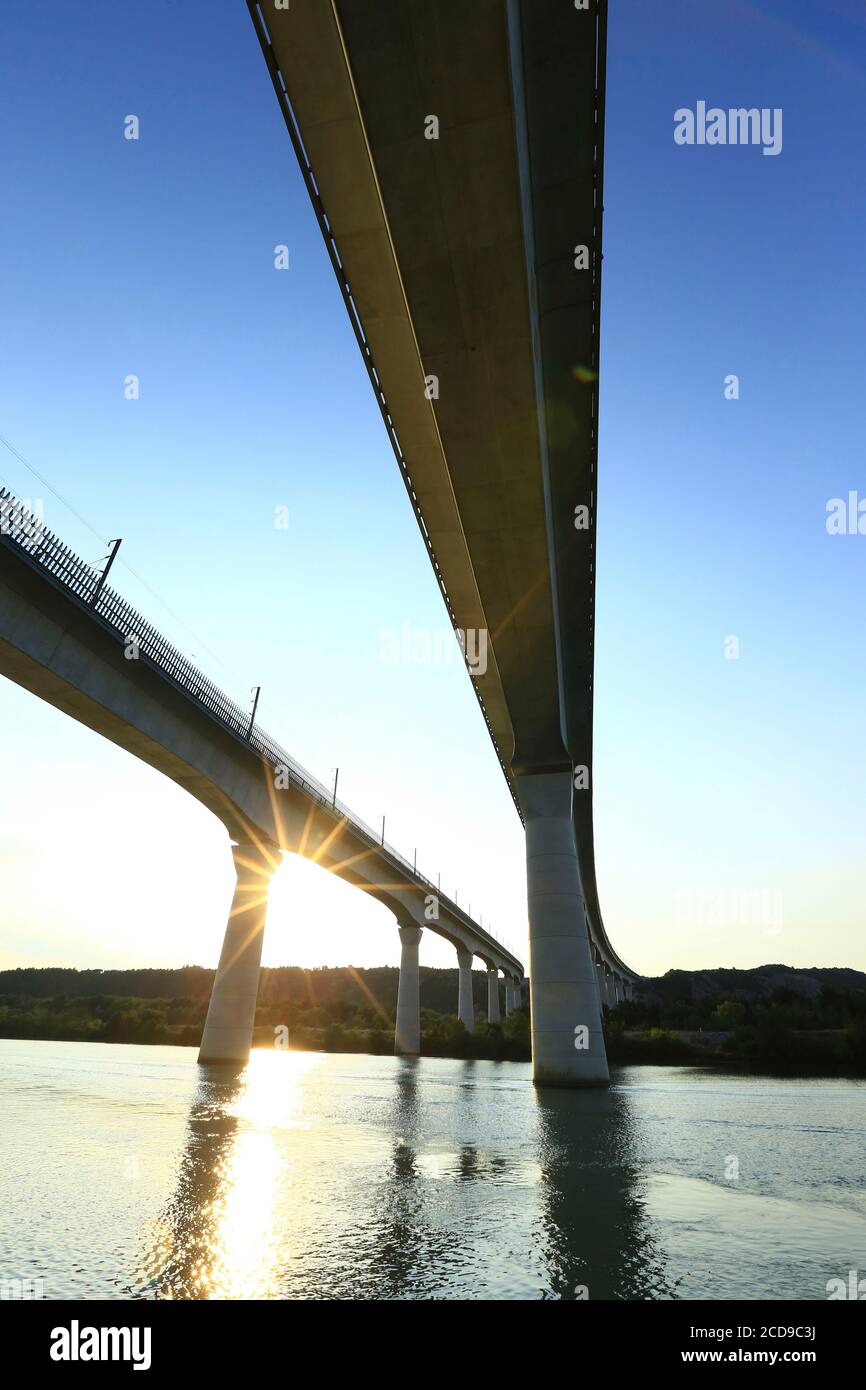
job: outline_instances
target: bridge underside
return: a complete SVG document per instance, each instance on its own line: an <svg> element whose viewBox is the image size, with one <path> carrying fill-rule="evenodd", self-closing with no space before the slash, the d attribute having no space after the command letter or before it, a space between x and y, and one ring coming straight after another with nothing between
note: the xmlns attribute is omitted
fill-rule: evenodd
<svg viewBox="0 0 866 1390"><path fill-rule="evenodd" d="M437 0L317 0L279 12L249 3L281 106L440 588L455 627L489 633L489 667L472 679L508 784L525 820L524 778L588 769L589 787L574 793L572 813L580 864L580 888L594 948L625 980L633 977L605 936L596 888L592 820L592 708L605 4L584 12L555 0L477 0L465 7Z"/></svg>
<svg viewBox="0 0 866 1390"><path fill-rule="evenodd" d="M127 638L50 574L4 535L0 539L0 673L170 777L213 812L233 838L237 886L203 1046L203 1060L243 1061L250 1045L269 881L285 851L302 855L382 902L394 915L401 930L418 933L425 927L449 941L470 970L472 957L478 955L493 975L504 974L507 999L523 976L522 963L448 900L431 894L431 886L384 846L377 845L356 823L319 799L314 789L277 769L146 657L126 659ZM417 989L404 994L404 1016L410 1016L401 1050L417 1051L420 1039Z"/></svg>

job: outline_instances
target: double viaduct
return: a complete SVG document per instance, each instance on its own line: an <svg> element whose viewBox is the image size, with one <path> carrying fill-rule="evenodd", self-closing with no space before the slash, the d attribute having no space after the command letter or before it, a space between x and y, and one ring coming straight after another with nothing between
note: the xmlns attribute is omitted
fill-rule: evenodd
<svg viewBox="0 0 866 1390"><path fill-rule="evenodd" d="M637 976L617 955L601 921L593 835L593 677L606 0L470 0L307 0L290 6L247 0L273 87L450 620L461 637L486 633L488 660L469 673L507 784L526 831L533 1080L553 1087L608 1084L601 1009L628 996ZM251 1045L268 887L283 850L307 856L388 905L397 920L402 948L394 1050L414 1054L420 1048L418 948L425 926L451 941L459 955L459 1018L472 1028L471 961L476 954L488 968L488 1018L499 1018L499 971L505 976L505 1011L519 1002L524 966L284 752L70 550L0 492L0 672L171 777L219 817L231 836L237 881L199 1055L201 1062L243 1062Z"/></svg>
<svg viewBox="0 0 866 1390"><path fill-rule="evenodd" d="M469 671L504 776L526 831L533 1067L535 1082L559 1086L606 1085L608 1073L601 1023L602 1004L619 1002L638 977L617 955L603 925L596 880L593 828L593 693L604 118L607 0L309 0L293 5L246 0L273 88L450 620L460 635L487 633L487 670Z"/></svg>

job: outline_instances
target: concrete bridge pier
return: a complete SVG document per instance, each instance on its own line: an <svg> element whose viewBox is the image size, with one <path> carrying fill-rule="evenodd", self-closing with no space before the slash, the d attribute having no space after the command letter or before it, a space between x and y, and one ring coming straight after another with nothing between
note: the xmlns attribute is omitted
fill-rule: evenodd
<svg viewBox="0 0 866 1390"><path fill-rule="evenodd" d="M510 1016L513 1011L513 985L512 978L506 974L504 980L504 1005L506 1017Z"/></svg>
<svg viewBox="0 0 866 1390"><path fill-rule="evenodd" d="M488 967L488 1023L499 1023L501 1017L500 1012L499 983L498 970L494 967Z"/></svg>
<svg viewBox="0 0 866 1390"><path fill-rule="evenodd" d="M530 960L533 1079L536 1084L568 1087L609 1084L595 967L592 956L571 812L572 774L568 768L556 771L520 774L517 778L526 827Z"/></svg>
<svg viewBox="0 0 866 1390"><path fill-rule="evenodd" d="M219 962L213 986L198 1057L200 1064L242 1064L248 1061L252 1040L259 981L261 956L270 882L280 860L278 851L273 846L242 842L231 845L236 874L236 884Z"/></svg>
<svg viewBox="0 0 866 1390"><path fill-rule="evenodd" d="M472 1032L474 1028L474 1006L472 984L472 965L473 955L472 951L465 947L457 947L458 966L459 972L458 999L458 1017L468 1032Z"/></svg>
<svg viewBox="0 0 866 1390"><path fill-rule="evenodd" d="M420 1051L421 1032L420 1027L420 992L419 947L423 929L417 926L409 925L398 927L401 943L401 960L399 978L394 1047L395 1055L418 1055Z"/></svg>

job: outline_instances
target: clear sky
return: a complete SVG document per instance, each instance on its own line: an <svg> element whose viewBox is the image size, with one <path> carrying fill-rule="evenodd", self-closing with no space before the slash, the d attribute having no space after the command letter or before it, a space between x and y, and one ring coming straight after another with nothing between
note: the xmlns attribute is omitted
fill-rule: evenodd
<svg viewBox="0 0 866 1390"><path fill-rule="evenodd" d="M828 536L827 501L866 489L863 445L866 7L857 0L612 1L609 38L598 546L596 792L598 879L607 928L619 953L640 972L766 962L866 967L863 877L866 536ZM172 612L118 563L116 586L242 703L262 684L261 723L324 780L339 765L341 796L408 854L518 950L526 951L522 831L461 667L383 664L383 629L448 625L242 0L91 2L84 9L54 1L1 10L4 217L0 221L0 429L104 537L123 536L122 554ZM1 681L0 964L167 965L216 963L232 885L225 830L177 786L7 682ZM273 887L265 963L397 963L398 935L387 911L310 865L288 863ZM783 109L783 150L773 158L753 146L677 146L673 111L697 105ZM93 562L105 553L98 540L2 448L0 475L23 498L43 498L45 522ZM453 965L452 949L426 933L421 963ZM140 117L140 139L122 138L128 114ZM274 269L274 246L285 243L291 268ZM140 399L125 399L124 378L140 377ZM724 398L727 375L739 376L739 400ZM273 526L277 507L288 508L288 528Z"/></svg>

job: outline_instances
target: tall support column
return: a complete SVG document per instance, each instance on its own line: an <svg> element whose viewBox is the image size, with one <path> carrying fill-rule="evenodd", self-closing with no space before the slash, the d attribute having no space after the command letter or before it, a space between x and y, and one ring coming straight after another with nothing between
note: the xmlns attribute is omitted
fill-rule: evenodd
<svg viewBox="0 0 866 1390"><path fill-rule="evenodd" d="M499 981L498 972L495 968L488 967L488 1022L497 1024L500 1020Z"/></svg>
<svg viewBox="0 0 866 1390"><path fill-rule="evenodd" d="M518 785L526 826L529 925L533 1078L535 1084L560 1086L607 1085L609 1080L597 986L591 951L571 814L572 773L568 770L518 775Z"/></svg>
<svg viewBox="0 0 866 1390"><path fill-rule="evenodd" d="M512 1013L513 1007L512 981L510 976L506 974L504 978L504 1009L506 1018Z"/></svg>
<svg viewBox="0 0 866 1390"><path fill-rule="evenodd" d="M279 863L278 851L246 842L231 845L237 879L219 963L214 981L198 1057L199 1063L246 1063L252 1042L269 887L272 875Z"/></svg>
<svg viewBox="0 0 866 1390"><path fill-rule="evenodd" d="M612 982L612 993L613 995L614 1007L620 1003L622 998L621 989L621 983L618 976L614 975L611 976Z"/></svg>
<svg viewBox="0 0 866 1390"><path fill-rule="evenodd" d="M458 1017L468 1032L472 1032L474 1028L474 1007L472 983L472 965L473 955L472 951L464 947L457 947L459 977L458 994Z"/></svg>
<svg viewBox="0 0 866 1390"><path fill-rule="evenodd" d="M420 995L419 946L423 929L415 926L400 926L399 931L401 943L401 956L396 1017L394 1050L396 1055L418 1055L420 1051Z"/></svg>

